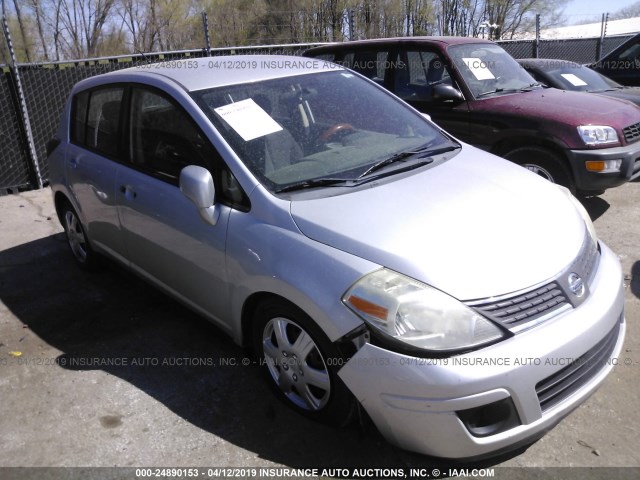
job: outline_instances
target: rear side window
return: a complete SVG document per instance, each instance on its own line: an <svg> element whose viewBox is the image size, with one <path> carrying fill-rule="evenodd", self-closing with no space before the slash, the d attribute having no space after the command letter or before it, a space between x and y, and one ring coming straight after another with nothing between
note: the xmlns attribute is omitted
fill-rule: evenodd
<svg viewBox="0 0 640 480"><path fill-rule="evenodd" d="M120 114L122 106L123 88L106 88L78 94L74 100L71 137L73 142L91 149L106 156L117 156L119 146Z"/></svg>
<svg viewBox="0 0 640 480"><path fill-rule="evenodd" d="M74 97L72 110L71 135L71 141L77 144L84 144L86 121L86 117L88 105L89 93L87 92L81 92Z"/></svg>
<svg viewBox="0 0 640 480"><path fill-rule="evenodd" d="M313 57L322 60L333 62L335 61L335 54L333 53L323 53Z"/></svg>

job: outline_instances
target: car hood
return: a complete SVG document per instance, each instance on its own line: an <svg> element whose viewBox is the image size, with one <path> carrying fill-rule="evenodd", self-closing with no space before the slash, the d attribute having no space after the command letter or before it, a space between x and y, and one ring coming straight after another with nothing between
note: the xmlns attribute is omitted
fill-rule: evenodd
<svg viewBox="0 0 640 480"><path fill-rule="evenodd" d="M520 93L500 95L473 102L473 110L491 112L502 111L511 116L515 115L545 119L558 123L564 123L572 126L583 125L607 125L621 129L640 121L640 111L633 105L624 100L579 92L561 90L553 88L544 88Z"/></svg>
<svg viewBox="0 0 640 480"><path fill-rule="evenodd" d="M404 274L438 288L461 300L470 300L502 295L533 286L554 277L570 264L577 254L585 235L585 224L573 205L556 186L507 161L466 145L461 153L440 165L404 178L379 184L367 184L370 188L318 199L291 201L291 214L302 233L310 238Z"/></svg>
<svg viewBox="0 0 640 480"><path fill-rule="evenodd" d="M609 97L616 98L632 102L639 106L640 106L640 88L636 87L627 87L617 90L606 91L600 92L592 92Z"/></svg>

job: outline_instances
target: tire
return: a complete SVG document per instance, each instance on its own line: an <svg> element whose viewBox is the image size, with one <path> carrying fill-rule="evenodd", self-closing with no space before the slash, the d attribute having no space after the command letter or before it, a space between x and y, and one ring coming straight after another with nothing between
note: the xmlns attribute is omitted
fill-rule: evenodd
<svg viewBox="0 0 640 480"><path fill-rule="evenodd" d="M343 426L349 423L355 411L355 399L337 374L343 359L339 352L322 331L306 314L296 307L283 301L275 299L262 302L256 310L253 323L254 347L267 381L278 397L286 404L301 414L323 423L338 426Z"/></svg>
<svg viewBox="0 0 640 480"><path fill-rule="evenodd" d="M98 265L98 260L97 255L92 249L88 240L81 222L75 210L69 202L63 202L60 215L67 239L68 244L75 261L82 268L86 270L95 270Z"/></svg>
<svg viewBox="0 0 640 480"><path fill-rule="evenodd" d="M561 157L553 151L542 147L529 146L515 149L503 155L503 157L520 165L541 177L553 183L559 184L568 188L571 192L575 194L575 185L571 174Z"/></svg>

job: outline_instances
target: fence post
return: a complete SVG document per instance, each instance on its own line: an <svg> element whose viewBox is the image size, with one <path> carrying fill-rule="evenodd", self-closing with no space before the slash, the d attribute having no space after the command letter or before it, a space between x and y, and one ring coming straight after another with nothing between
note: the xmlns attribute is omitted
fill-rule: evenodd
<svg viewBox="0 0 640 480"><path fill-rule="evenodd" d="M602 13L601 34L597 44L596 61L599 61L602 56L602 51L605 35L606 37L606 28L607 26L609 13Z"/></svg>
<svg viewBox="0 0 640 480"><path fill-rule="evenodd" d="M43 188L43 183L39 165L34 141L25 98L16 57L7 21L6 16L2 16L2 23L3 30L10 57L11 64L10 69L12 78L15 88L16 102L19 109L22 122L21 128L29 157L31 170L38 189Z"/></svg>
<svg viewBox="0 0 640 480"><path fill-rule="evenodd" d="M352 8L348 10L348 16L349 36L349 40L351 41L355 40L354 23L354 12L353 8Z"/></svg>
<svg viewBox="0 0 640 480"><path fill-rule="evenodd" d="M534 50L533 54L534 58L539 58L539 54L540 32L540 14L536 14L535 21L535 31Z"/></svg>
<svg viewBox="0 0 640 480"><path fill-rule="evenodd" d="M207 56L211 56L211 47L209 31L208 18L206 11L203 11L202 14L203 26L205 42L205 47L207 52Z"/></svg>

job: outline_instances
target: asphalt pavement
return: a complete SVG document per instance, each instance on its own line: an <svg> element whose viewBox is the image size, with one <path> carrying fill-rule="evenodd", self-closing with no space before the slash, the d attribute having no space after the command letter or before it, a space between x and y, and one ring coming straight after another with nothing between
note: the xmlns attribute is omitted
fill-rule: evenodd
<svg viewBox="0 0 640 480"><path fill-rule="evenodd" d="M444 470L452 465L440 460L404 452L388 444L367 421L342 429L330 428L302 418L274 398L250 358L221 331L123 269L111 263L97 273L86 273L74 265L47 189L0 197L0 446L0 466L167 467L265 467L339 469L363 468ZM640 467L640 333L640 183L629 183L584 202L593 218L600 238L619 256L624 272L627 336L620 363L596 393L543 438L524 450L474 466L488 467ZM524 478L532 471L521 468L518 476Z"/></svg>

